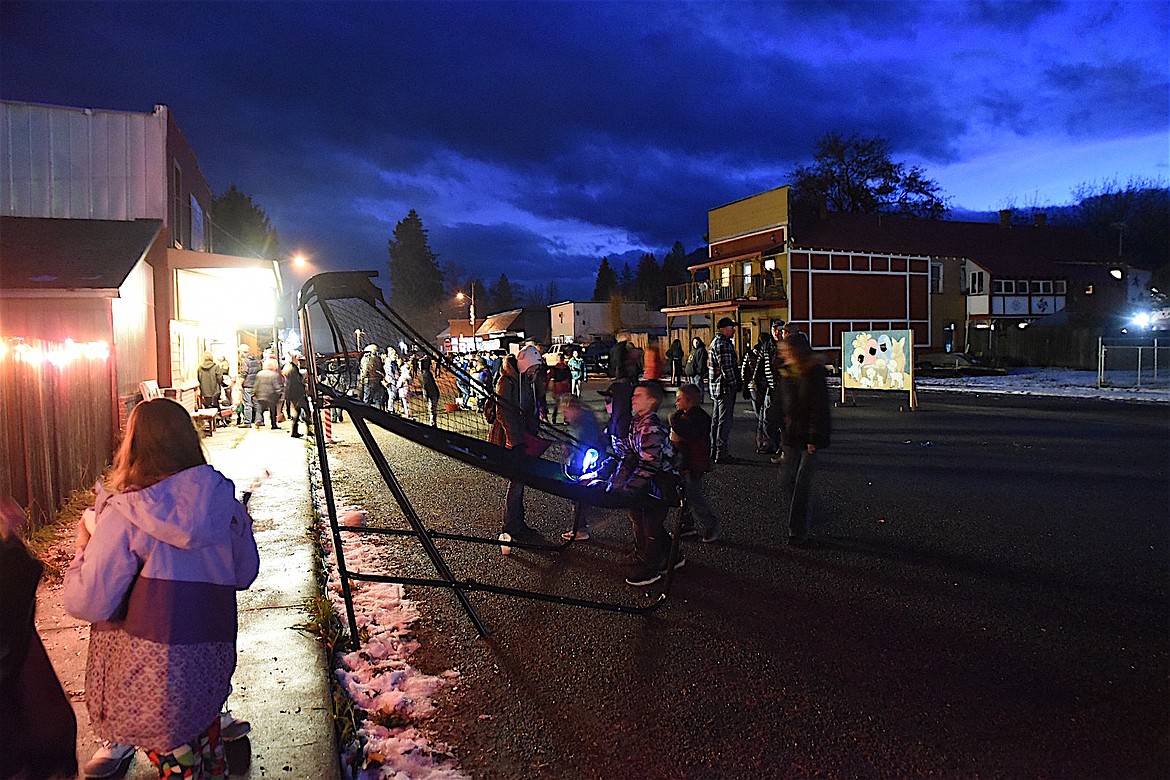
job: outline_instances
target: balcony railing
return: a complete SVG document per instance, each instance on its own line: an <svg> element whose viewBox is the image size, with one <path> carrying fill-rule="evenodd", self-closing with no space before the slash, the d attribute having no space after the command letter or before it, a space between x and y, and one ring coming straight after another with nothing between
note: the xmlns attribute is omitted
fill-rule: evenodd
<svg viewBox="0 0 1170 780"><path fill-rule="evenodd" d="M757 274L750 277L731 277L726 285L719 280L696 282L679 285L668 286L666 292L666 307L694 306L744 300L782 301L788 299L783 281L777 274Z"/></svg>

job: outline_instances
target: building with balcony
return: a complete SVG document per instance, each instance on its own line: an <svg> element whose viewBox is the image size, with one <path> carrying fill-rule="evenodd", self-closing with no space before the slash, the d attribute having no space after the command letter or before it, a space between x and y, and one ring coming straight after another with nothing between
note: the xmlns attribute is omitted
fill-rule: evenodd
<svg viewBox="0 0 1170 780"><path fill-rule="evenodd" d="M1047 226L1041 218L1035 225L1013 225L1007 212L998 224L916 219L885 214L793 213L789 202L789 187L785 186L710 210L708 261L689 267L693 281L668 288L665 312L672 336L711 338L709 323L725 315L740 323L738 345L752 343L774 318L786 320L807 333L816 350L837 350L844 332L863 330L910 330L915 348L924 351L964 351L977 330L1043 318L1072 308L1086 311L1085 298L1097 292L1096 307L1107 301L1109 250L1079 229Z"/></svg>

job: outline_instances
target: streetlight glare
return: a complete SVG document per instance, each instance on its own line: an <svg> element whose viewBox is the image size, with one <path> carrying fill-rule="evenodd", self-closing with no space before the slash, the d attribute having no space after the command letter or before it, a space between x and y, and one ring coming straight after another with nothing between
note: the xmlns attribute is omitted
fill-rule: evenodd
<svg viewBox="0 0 1170 780"><path fill-rule="evenodd" d="M298 268L303 268L307 265L308 261L306 257L302 254L299 253L293 256L292 261L293 265Z"/></svg>

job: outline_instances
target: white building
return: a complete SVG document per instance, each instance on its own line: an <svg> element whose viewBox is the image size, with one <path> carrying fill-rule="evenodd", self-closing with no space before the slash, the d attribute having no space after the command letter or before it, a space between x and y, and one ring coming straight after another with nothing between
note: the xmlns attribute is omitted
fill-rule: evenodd
<svg viewBox="0 0 1170 780"><path fill-rule="evenodd" d="M551 343L588 343L598 338L611 337L622 331L637 333L665 333L666 317L662 312L650 309L644 302L581 302L567 301L549 306L551 325L550 335Z"/></svg>

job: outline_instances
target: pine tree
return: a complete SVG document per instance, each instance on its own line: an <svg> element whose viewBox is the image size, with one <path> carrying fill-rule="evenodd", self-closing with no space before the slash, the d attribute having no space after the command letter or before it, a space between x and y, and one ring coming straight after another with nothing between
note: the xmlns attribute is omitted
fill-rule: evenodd
<svg viewBox="0 0 1170 780"><path fill-rule="evenodd" d="M618 278L618 286L623 296L630 298L634 298L634 285L635 277L629 263L624 263L620 274Z"/></svg>
<svg viewBox="0 0 1170 780"><path fill-rule="evenodd" d="M610 265L608 257L603 257L597 272L594 291L593 290L592 301L602 302L607 301L617 291L617 280L615 272Z"/></svg>
<svg viewBox="0 0 1170 780"><path fill-rule="evenodd" d="M390 307L411 322L421 334L428 335L437 325L441 327L444 300L443 283L443 272L438 263L438 255L429 248L427 233L417 212L411 209L406 217L395 226L394 238L388 241L389 255Z"/></svg>
<svg viewBox="0 0 1170 780"><path fill-rule="evenodd" d="M665 288L662 276L661 268L653 254L645 252L639 260L633 284L634 300L643 301L652 309L659 309L665 304Z"/></svg>
<svg viewBox="0 0 1170 780"><path fill-rule="evenodd" d="M277 233L264 210L255 204L251 197L241 192L232 184L228 191L213 199L211 214L211 251L220 254L269 259L277 259L280 253Z"/></svg>
<svg viewBox="0 0 1170 780"><path fill-rule="evenodd" d="M489 289L489 297L493 307L493 311L499 312L506 311L517 308L517 300L515 291L510 281L505 273L501 273L498 279Z"/></svg>
<svg viewBox="0 0 1170 780"><path fill-rule="evenodd" d="M689 264L686 251L682 243L676 241L669 252L665 255L662 264L662 271L663 281L666 286L683 284L689 281L689 275L686 268Z"/></svg>

